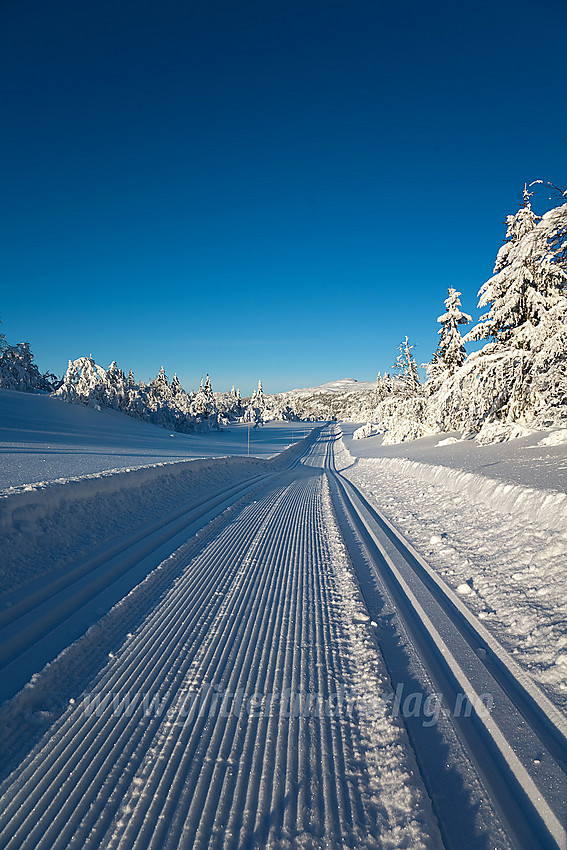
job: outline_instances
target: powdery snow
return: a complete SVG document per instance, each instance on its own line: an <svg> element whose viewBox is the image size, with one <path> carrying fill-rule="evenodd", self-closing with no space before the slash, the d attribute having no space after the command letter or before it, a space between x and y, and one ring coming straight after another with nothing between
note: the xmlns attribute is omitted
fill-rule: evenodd
<svg viewBox="0 0 567 850"><path fill-rule="evenodd" d="M553 431L545 437L540 440L537 445L542 447L549 446L555 446L560 445L567 444L567 429L558 429Z"/></svg>
<svg viewBox="0 0 567 850"><path fill-rule="evenodd" d="M371 436L363 440L353 441L353 432L360 426L342 422L341 428L345 445L353 459L374 458L402 458L424 464L469 472L502 482L530 487L567 493L567 444L560 435L567 429L560 429L532 432L528 435L514 440L480 446L475 440L462 439L459 432L441 433L394 445L384 445L382 435Z"/></svg>

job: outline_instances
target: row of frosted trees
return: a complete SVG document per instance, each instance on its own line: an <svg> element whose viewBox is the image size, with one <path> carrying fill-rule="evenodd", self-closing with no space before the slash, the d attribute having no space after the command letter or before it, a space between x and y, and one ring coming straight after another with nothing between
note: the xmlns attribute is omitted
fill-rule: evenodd
<svg viewBox="0 0 567 850"><path fill-rule="evenodd" d="M197 392L184 390L176 374L169 380L162 365L157 376L148 383L136 381L131 369L127 376L114 360L106 370L89 357L81 357L69 363L64 377L60 380L54 375L41 373L35 363L28 343L9 344L4 335L0 333L0 387L26 392L49 392L67 402L87 405L96 409L111 408L172 430L187 431L208 429L240 420L261 424L266 414L267 401L260 380L258 387L249 399L241 399L240 390L233 388L227 393L214 393L208 373Z"/></svg>
<svg viewBox="0 0 567 850"><path fill-rule="evenodd" d="M258 422L262 421L264 398L261 380L256 391L248 401L242 399L239 389L232 388L229 393L213 393L210 378L208 374L197 392L184 391L176 374L170 382L162 365L156 378L147 384L135 381L132 371L126 376L114 361L106 371L90 358L83 357L69 363L67 371L55 395L68 402L85 404L95 408L112 408L172 430L189 431L213 428L239 420Z"/></svg>
<svg viewBox="0 0 567 850"><path fill-rule="evenodd" d="M436 319L440 325L438 346L430 363L424 364L428 380L422 385L408 337L402 342L394 370L398 375L393 379L388 375L378 379L376 408L372 416L378 427L388 432L387 441L394 442L437 431L460 430L475 433L495 423L520 423L541 427L567 423L567 204L563 203L540 217L532 210L529 191L526 187L522 206L517 214L508 216L505 242L498 252L492 277L480 287L478 307L486 310L472 329L463 336L460 329L472 322L472 318L461 309L460 292L450 287L445 304L445 312ZM464 344L485 341L485 345L467 356Z"/></svg>
<svg viewBox="0 0 567 850"><path fill-rule="evenodd" d="M178 431L214 427L236 419L258 423L268 418L331 418L371 419L379 430L387 431L386 441L396 442L436 431L459 430L474 433L495 422L518 422L540 427L567 423L567 203L562 203L540 217L532 210L529 190L525 188L522 208L507 219L506 239L497 256L492 277L480 288L478 307L486 312L465 336L460 331L473 321L462 309L459 291L450 287L443 312L436 321L440 324L438 346L426 367L427 380L422 384L409 339L402 341L392 375L379 376L374 393L351 400L339 396L306 398L265 396L261 382L251 398L243 401L234 387L229 393L213 393L208 375L196 393L183 390L176 375L170 383L163 369L151 383L136 382L131 371L127 377L114 362L106 371L89 357L72 361L56 393L65 400L100 407L111 407ZM54 376L40 374L26 342L11 347L0 334L0 385L19 390L49 390L54 388ZM467 356L465 343L486 343Z"/></svg>

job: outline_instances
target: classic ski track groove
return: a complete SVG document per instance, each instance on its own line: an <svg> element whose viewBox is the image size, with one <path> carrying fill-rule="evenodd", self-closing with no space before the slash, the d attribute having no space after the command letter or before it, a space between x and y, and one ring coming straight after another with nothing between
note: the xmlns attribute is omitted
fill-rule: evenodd
<svg viewBox="0 0 567 850"><path fill-rule="evenodd" d="M99 546L95 554L67 567L64 574L55 576L52 581L0 612L0 666L11 662L66 618L121 578L139 562L174 539L188 527L236 502L243 494L271 478L274 473L255 476L212 495L203 502L190 504L143 528L135 530L124 537Z"/></svg>
<svg viewBox="0 0 567 850"><path fill-rule="evenodd" d="M252 847L291 841L302 832L315 841L344 847L376 846L378 825L347 765L364 762L356 725L338 715L304 718L276 710L257 716L211 709L224 691L266 694L316 691L322 701L330 698L348 670L348 661L341 657L341 621L331 603L333 580L328 547L320 531L322 525L323 454L316 447L315 468L283 473L268 493L242 509L187 566L149 616L98 676L92 692L66 712L47 743L24 760L6 798L10 797L0 817L0 843L8 850L53 850L57 848L223 848ZM160 712L145 712L141 701L120 714L111 695L119 700L131 693L158 699ZM193 716L186 718L187 697L199 697ZM89 714L93 694L111 696Z"/></svg>
<svg viewBox="0 0 567 850"><path fill-rule="evenodd" d="M377 576L409 633L419 654L424 658L433 651L441 665L473 701L481 694L472 682L470 660L459 660L454 647L446 643L443 620L453 625L472 650L476 665L482 669L485 681L492 681L492 692L503 694L494 710L497 720L489 713L485 718L473 708L476 727L492 762L487 768L486 754L482 756L479 766L482 774L491 775L494 767L505 784L505 789L492 782L491 794L507 814L509 823L514 826L516 820L521 823L526 811L533 837L516 836L518 846L567 849L567 817L566 734L567 724L562 715L527 677L506 651L485 629L386 518L370 505L356 486L335 469L333 450L329 444L325 465L326 471L337 483L339 496L353 527L363 543ZM439 607L438 619L431 620L418 600L415 584L407 583L408 572L419 584L424 596L429 596ZM517 754L525 741L525 752L545 753L548 776L542 775ZM409 569L405 577L391 557L393 549L385 542L389 539ZM476 656L479 647L488 649L495 663L491 666L485 665L481 656ZM403 596L410 620L389 590L394 585L396 594ZM535 710L521 714L515 704L534 703ZM417 632L413 620L418 620L426 629ZM506 723L510 716L518 717L514 724ZM546 748L545 739L551 742L551 752ZM472 753L473 761L477 762L478 753Z"/></svg>
<svg viewBox="0 0 567 850"><path fill-rule="evenodd" d="M316 442L301 468L297 463L271 480L268 490L256 495L204 543L137 629L111 658L82 699L68 709L41 744L22 762L10 785L4 784L4 808L0 815L0 846L9 850L96 850L173 850L189 848L224 850L270 846L292 847L298 837L316 847L371 847L380 846L380 813L364 789L368 776L357 720L332 712L305 717L276 709L249 714L244 710L223 710L223 694L263 695L263 708L268 694L317 693L320 701L331 700L339 685L349 681L351 658L340 650L346 641L344 623L334 604L335 589L329 544L323 533L326 477L336 482L350 504L355 524L372 537L376 531L353 495L358 492L335 471L329 430L324 441ZM533 800L530 775L519 779L535 812L548 814L549 833L541 847L566 847L565 834L544 799ZM473 689L467 674L431 621L426 651L439 651L456 679ZM513 748L490 719L480 728L497 760L515 765ZM414 596L398 581L416 615L423 611ZM424 584L431 597L443 591Z"/></svg>

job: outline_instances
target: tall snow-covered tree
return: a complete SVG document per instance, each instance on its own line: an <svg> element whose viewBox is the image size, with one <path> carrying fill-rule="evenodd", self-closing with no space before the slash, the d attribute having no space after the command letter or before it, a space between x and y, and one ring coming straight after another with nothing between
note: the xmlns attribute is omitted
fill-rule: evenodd
<svg viewBox="0 0 567 850"><path fill-rule="evenodd" d="M441 324L439 332L440 338L433 362L438 368L443 370L448 369L451 373L462 365L466 356L464 344L459 329L459 325L465 325L472 321L472 317L461 310L460 292L450 286L448 293L448 297L445 301L446 312L437 318L437 322Z"/></svg>
<svg viewBox="0 0 567 850"><path fill-rule="evenodd" d="M156 396L165 396L169 394L169 385L167 376L165 372L164 366L162 365L155 379L151 383L152 390Z"/></svg>
<svg viewBox="0 0 567 850"><path fill-rule="evenodd" d="M210 376L207 373L205 382L201 379L200 387L198 392L192 402L191 409L194 414L205 419L214 417L217 411L215 400L211 384Z"/></svg>
<svg viewBox="0 0 567 850"><path fill-rule="evenodd" d="M34 360L29 344L25 342L11 345L6 342L4 335L1 335L0 344L0 386L9 389L27 392L39 391L49 391L53 389L52 382L56 380L54 375L41 374Z"/></svg>
<svg viewBox="0 0 567 850"><path fill-rule="evenodd" d="M242 406L242 401L240 392L240 388L236 389L233 385L230 394L230 403L231 409L235 415L239 416L241 414Z"/></svg>
<svg viewBox="0 0 567 850"><path fill-rule="evenodd" d="M251 402L255 407L264 408L264 394L263 390L262 381L259 379L257 388L252 397Z"/></svg>
<svg viewBox="0 0 567 850"><path fill-rule="evenodd" d="M183 391L178 377L175 372L171 384L171 389L174 396L176 396Z"/></svg>
<svg viewBox="0 0 567 850"><path fill-rule="evenodd" d="M243 416L244 421L252 422L256 425L263 424L266 405L266 403L261 380L259 380L257 388L251 396L247 407Z"/></svg>
<svg viewBox="0 0 567 850"><path fill-rule="evenodd" d="M123 409L127 404L127 386L124 374L118 367L115 360L110 365L106 373L106 397L105 402L107 406Z"/></svg>
<svg viewBox="0 0 567 850"><path fill-rule="evenodd" d="M400 353L397 358L393 367L397 374L398 380L402 382L404 394L411 395L415 395L419 393L421 387L417 365L412 353L416 346L410 345L408 335L398 346Z"/></svg>
<svg viewBox="0 0 567 850"><path fill-rule="evenodd" d="M567 276L560 258L564 245L561 239L561 233L565 234L565 211L567 204L546 214L541 219L531 209L530 194L525 188L523 206L515 216L508 216L507 223L506 242L499 250L494 268L494 275L480 288L478 307L491 306L464 340L491 339L508 347L527 349L537 348L542 341L538 326L550 318L550 314L565 295Z"/></svg>

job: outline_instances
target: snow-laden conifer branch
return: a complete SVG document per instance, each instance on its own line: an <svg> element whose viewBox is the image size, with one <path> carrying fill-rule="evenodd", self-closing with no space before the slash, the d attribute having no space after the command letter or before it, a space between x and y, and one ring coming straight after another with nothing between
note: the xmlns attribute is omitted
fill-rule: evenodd
<svg viewBox="0 0 567 850"><path fill-rule="evenodd" d="M35 363L29 344L25 341L12 346L7 342L4 334L0 334L0 387L19 391L30 392L42 391L49 392L55 388L57 380L56 376L48 373L42 374Z"/></svg>

